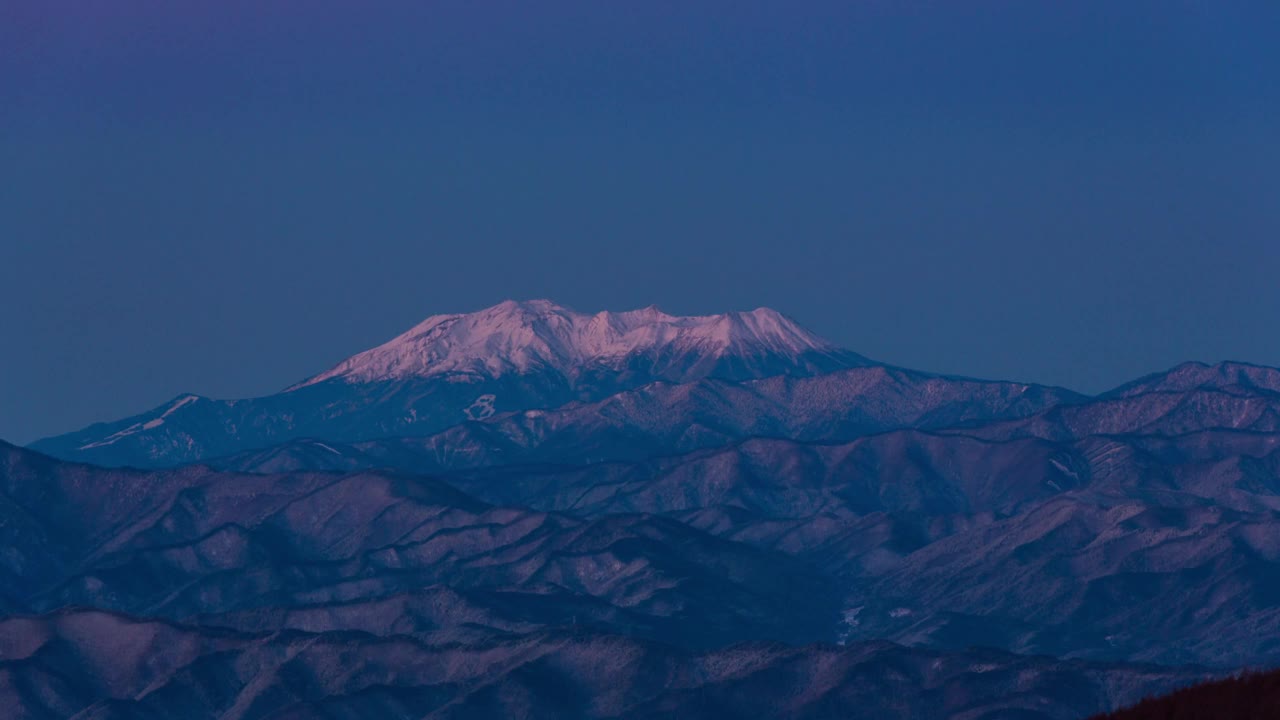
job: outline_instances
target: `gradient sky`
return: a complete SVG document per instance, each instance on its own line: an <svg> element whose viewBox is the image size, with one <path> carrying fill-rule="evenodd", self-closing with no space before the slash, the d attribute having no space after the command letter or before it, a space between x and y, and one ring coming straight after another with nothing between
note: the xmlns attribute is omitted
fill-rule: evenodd
<svg viewBox="0 0 1280 720"><path fill-rule="evenodd" d="M773 306L830 338L877 359L936 371L1053 383L1094 392L1186 359L1280 361L1280 2L988 2L857 0L834 2L440 2L8 0L0 7L0 438L19 442L144 410L185 391L230 398L269 393L396 334L431 313L474 310L507 298L547 297L585 311L656 305L677 314Z"/></svg>

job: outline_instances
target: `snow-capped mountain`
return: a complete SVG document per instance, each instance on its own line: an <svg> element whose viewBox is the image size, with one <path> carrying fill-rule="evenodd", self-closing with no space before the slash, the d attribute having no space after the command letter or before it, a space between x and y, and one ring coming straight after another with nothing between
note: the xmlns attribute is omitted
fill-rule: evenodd
<svg viewBox="0 0 1280 720"><path fill-rule="evenodd" d="M433 316L391 341L356 355L278 394L245 400L216 400L185 394L147 413L41 441L32 447L59 457L105 465L166 466L207 459L304 437L349 441L400 435L426 435L469 420L483 420L504 412L559 407L574 401L591 402L654 382L683 383L706 378L737 381L776 376L805 377L872 364L866 358L823 340L776 311L767 309L694 317L672 316L652 307L628 312L580 313L544 300L508 301L479 312Z"/></svg>
<svg viewBox="0 0 1280 720"><path fill-rule="evenodd" d="M767 308L707 316L672 316L652 306L635 311L582 314L544 299L524 302L507 301L477 313L435 315L387 343L351 357L331 369L290 388L294 390L335 378L356 384L452 376L459 382L552 371L571 382L600 373L640 373L655 378L679 383L704 377L747 379L779 374L806 375L870 363L865 358L841 349L811 333L778 312Z"/></svg>

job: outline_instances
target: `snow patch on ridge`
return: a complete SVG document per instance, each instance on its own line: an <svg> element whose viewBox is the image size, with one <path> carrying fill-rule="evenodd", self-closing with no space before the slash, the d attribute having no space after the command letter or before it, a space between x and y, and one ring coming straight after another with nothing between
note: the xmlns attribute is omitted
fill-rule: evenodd
<svg viewBox="0 0 1280 720"><path fill-rule="evenodd" d="M1050 463L1062 473L1074 479L1079 480L1079 476L1077 472L1069 468L1063 463L1056 459L1051 459Z"/></svg>
<svg viewBox="0 0 1280 720"><path fill-rule="evenodd" d="M79 450L84 450L111 445L127 437L143 430L151 430L162 426L167 418L177 410L198 400L200 396L188 395L180 398L167 408L160 416L144 422L136 423L101 440L80 446Z"/></svg>
<svg viewBox="0 0 1280 720"><path fill-rule="evenodd" d="M464 409L464 413L469 420L482 420L493 416L496 413L494 405L497 397L493 394L485 394L480 396L474 401L472 405Z"/></svg>

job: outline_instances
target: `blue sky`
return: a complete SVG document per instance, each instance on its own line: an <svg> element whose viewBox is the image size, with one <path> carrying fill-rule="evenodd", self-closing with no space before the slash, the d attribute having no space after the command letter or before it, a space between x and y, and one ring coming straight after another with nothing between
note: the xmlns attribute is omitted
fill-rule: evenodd
<svg viewBox="0 0 1280 720"><path fill-rule="evenodd" d="M936 371L1047 382L1093 392L1186 359L1238 359L1280 365L1280 53L1280 7L1273 2L768 2L642 3L308 2L19 2L0 5L0 325L0 438L23 441L149 408L184 391L231 398L272 392L436 313L477 309L507 298L548 297L585 311L658 305L675 314L774 306L830 338L877 359Z"/></svg>

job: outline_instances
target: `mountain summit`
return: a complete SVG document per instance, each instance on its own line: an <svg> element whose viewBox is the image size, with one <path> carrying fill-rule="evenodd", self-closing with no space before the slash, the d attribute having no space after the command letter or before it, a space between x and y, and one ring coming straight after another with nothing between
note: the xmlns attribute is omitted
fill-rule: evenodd
<svg viewBox="0 0 1280 720"><path fill-rule="evenodd" d="M654 307L624 312L580 313L546 300L508 301L474 313L435 315L386 343L348 358L329 370L270 396L245 400L213 400L187 394L141 415L40 441L32 447L55 456L105 465L163 466L198 461L304 437L343 442L383 437L427 435L469 420L483 420L504 412L558 407L574 401L591 402L654 382L685 383L708 378L736 382L776 376L806 377L873 364L865 358L823 340L776 311L767 309L694 317L671 316Z"/></svg>
<svg viewBox="0 0 1280 720"><path fill-rule="evenodd" d="M622 312L580 313L547 300L509 301L469 314L435 315L387 343L351 357L331 369L290 388L294 390L337 378L352 383L382 382L455 375L487 378L552 371L570 380L603 372L643 371L656 379L680 382L710 376L743 379L779 374L809 374L870 363L863 357L841 349L811 333L777 311L766 308L708 316L672 316L654 307Z"/></svg>

